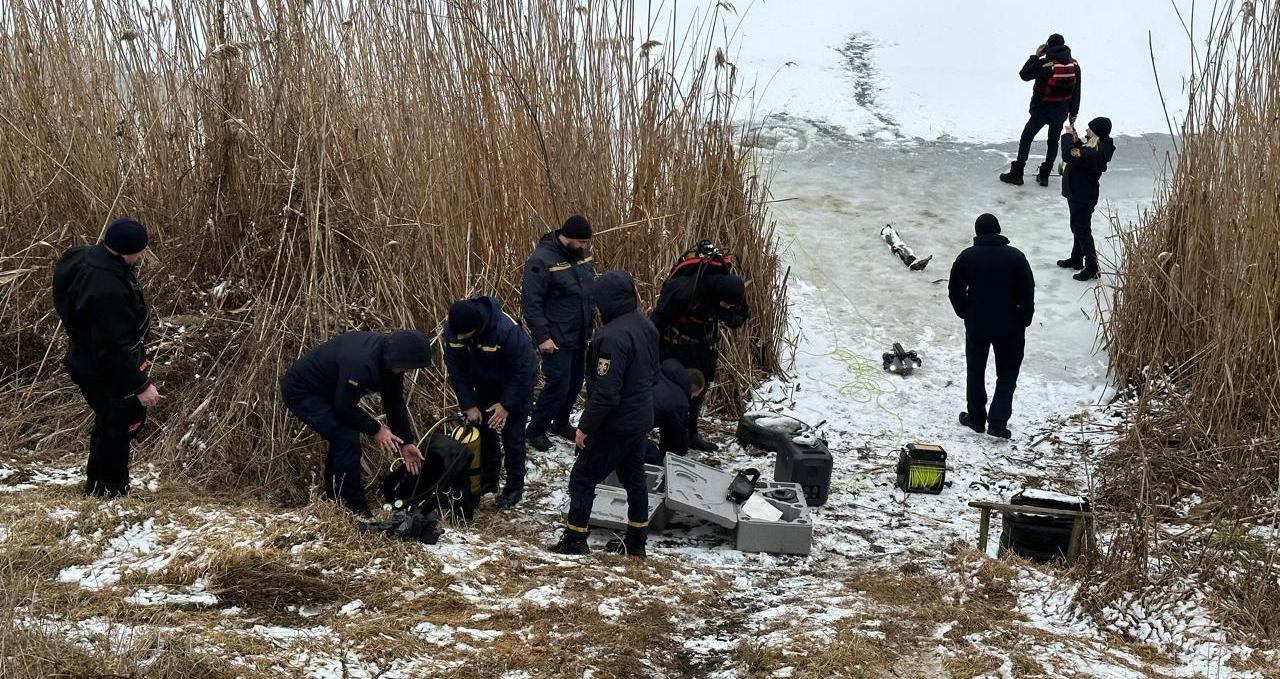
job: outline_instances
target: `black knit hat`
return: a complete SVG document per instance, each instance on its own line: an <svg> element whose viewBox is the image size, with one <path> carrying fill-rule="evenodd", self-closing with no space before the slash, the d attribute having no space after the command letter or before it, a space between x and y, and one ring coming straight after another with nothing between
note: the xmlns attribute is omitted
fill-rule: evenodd
<svg viewBox="0 0 1280 679"><path fill-rule="evenodd" d="M980 236L983 235L992 235L1001 233L1001 228L997 218L993 215L989 213L984 213L977 218L975 222L975 234Z"/></svg>
<svg viewBox="0 0 1280 679"><path fill-rule="evenodd" d="M1055 33L1051 34L1046 42L1046 46L1050 47L1064 45L1065 41L1064 37L1061 34Z"/></svg>
<svg viewBox="0 0 1280 679"><path fill-rule="evenodd" d="M577 240L590 240L592 237L592 228L588 220L584 217L580 215L571 215L564 223L560 230L560 234L566 238Z"/></svg>
<svg viewBox="0 0 1280 679"><path fill-rule="evenodd" d="M146 249L149 241L146 229L140 222L128 217L122 217L110 223L105 232L103 243L114 252L121 255L131 255L139 253Z"/></svg>
<svg viewBox="0 0 1280 679"><path fill-rule="evenodd" d="M1104 138L1109 138L1112 130L1112 123L1110 119L1105 117L1098 117L1088 122L1088 128L1092 130L1097 136Z"/></svg>
<svg viewBox="0 0 1280 679"><path fill-rule="evenodd" d="M469 298L453 303L448 312L448 323L451 331L456 335L462 335L479 330L483 322L483 318L479 305Z"/></svg>

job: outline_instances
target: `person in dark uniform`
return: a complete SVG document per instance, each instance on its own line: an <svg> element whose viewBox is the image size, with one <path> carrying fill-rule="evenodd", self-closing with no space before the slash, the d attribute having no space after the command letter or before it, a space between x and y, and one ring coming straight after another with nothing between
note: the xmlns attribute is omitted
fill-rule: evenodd
<svg viewBox="0 0 1280 679"><path fill-rule="evenodd" d="M677 359L667 359L661 363L657 382L654 388L655 426L660 434L656 444L652 441L647 441L646 464L662 465L667 453L686 455L689 448L689 409L691 400L700 396L705 386L705 379L700 370L686 367Z"/></svg>
<svg viewBox="0 0 1280 679"><path fill-rule="evenodd" d="M732 329L740 328L751 316L745 300L745 284L742 278L734 274L718 273L705 275L669 277L663 286L651 317L660 334L660 352L662 360L675 358L685 366L699 370L704 376L708 389L715 380L718 358L717 348L721 323ZM706 391L691 399L688 428L691 448L705 452L715 452L719 447L699 436L698 422Z"/></svg>
<svg viewBox="0 0 1280 679"><path fill-rule="evenodd" d="M644 466L646 435L652 428L654 417L653 395L658 363L658 334L652 323L639 312L635 284L630 274L615 270L604 274L597 282L596 299L604 325L597 331L591 345L586 404L575 436L578 453L569 478L570 503L564 533L550 551L563 554L588 554L588 525L597 485L615 471L626 492L628 501L628 527L624 540L612 540L606 547L607 551L644 557L648 524L648 502Z"/></svg>
<svg viewBox="0 0 1280 679"><path fill-rule="evenodd" d="M281 391L286 406L297 418L329 442L324 474L324 492L327 499L342 502L351 512L368 514L361 467L360 434L371 436L384 451L402 456L408 472L418 474L423 457L417 446L404 395L403 374L409 370L428 367L431 356L430 342L425 334L417 330L399 330L388 335L364 331L349 331L332 338L298 359L281 379ZM360 408L360 400L372 391L380 394L388 425L384 425Z"/></svg>
<svg viewBox="0 0 1280 679"><path fill-rule="evenodd" d="M1081 95L1081 70L1079 64L1072 58L1071 51L1060 34L1055 33L1029 57L1019 73L1023 81L1035 81L1029 111L1030 117L1021 135L1017 158L1008 172L1000 175L1001 181L1022 186L1024 170L1032 142L1044 126L1049 128L1046 158L1037 173L1037 183L1046 186L1059 150L1059 138L1065 121L1070 120L1073 124L1079 112Z"/></svg>
<svg viewBox="0 0 1280 679"><path fill-rule="evenodd" d="M527 334L502 309L497 299L486 295L458 301L451 305L443 331L445 343L444 358L450 384L467 419L478 424L487 412L487 426L481 426L482 493L496 492L501 469L505 460L506 484L497 500L498 507L513 507L522 499L526 466L525 436L537 368L533 346Z"/></svg>
<svg viewBox="0 0 1280 679"><path fill-rule="evenodd" d="M575 430L568 422L571 410L583 385L585 354L594 319L592 292L596 273L589 247L592 231L590 223L581 215L573 215L557 230L544 235L525 264L522 280L521 310L534 346L541 357L544 385L532 411L526 438L537 450L546 451L552 446L546 435L549 431L572 442Z"/></svg>
<svg viewBox="0 0 1280 679"><path fill-rule="evenodd" d="M1025 347L1025 328L1030 325L1034 314L1034 277L1024 254L1010 245L1009 240L1000 234L1000 225L995 215L983 214L976 219L974 245L964 250L954 262L949 279L949 299L957 316L964 319L966 331L967 411L960 414L959 422L977 432L1005 439L1012 438L1007 424L1011 415L1013 397ZM985 378L988 355L994 349L997 378L996 388L988 411Z"/></svg>
<svg viewBox="0 0 1280 679"><path fill-rule="evenodd" d="M1073 243L1071 255L1068 259L1058 261L1057 265L1064 268L1081 270L1072 277L1080 282L1098 278L1099 272L1095 242L1091 230L1091 218L1099 199L1100 179L1114 155L1115 147L1111 137L1112 123L1108 118L1099 117L1089 122L1084 141L1079 138L1074 127L1069 125L1061 140L1064 151L1064 165L1062 193L1068 202Z"/></svg>
<svg viewBox="0 0 1280 679"><path fill-rule="evenodd" d="M149 310L134 270L148 244L148 234L142 223L127 217L110 222L99 245L70 247L55 265L52 286L54 306L69 339L64 366L94 413L84 490L87 495L111 498L129 493L130 442L140 434L146 420L147 408L157 405L161 395L149 378L145 339L150 326Z"/></svg>

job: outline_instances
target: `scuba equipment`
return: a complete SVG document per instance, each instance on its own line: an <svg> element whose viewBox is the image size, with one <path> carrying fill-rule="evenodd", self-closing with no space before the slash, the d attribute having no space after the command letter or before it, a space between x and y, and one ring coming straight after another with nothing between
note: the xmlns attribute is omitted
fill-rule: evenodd
<svg viewBox="0 0 1280 679"><path fill-rule="evenodd" d="M722 252L710 239L704 239L697 242L694 247L684 252L670 271L670 277L689 276L700 276L710 274L732 274L736 261L733 255Z"/></svg>
<svg viewBox="0 0 1280 679"><path fill-rule="evenodd" d="M947 452L938 444L910 443L905 446L900 453L896 471L897 487L906 492L940 494L944 488L945 482Z"/></svg>
<svg viewBox="0 0 1280 679"><path fill-rule="evenodd" d="M418 474L410 474L401 459L394 461L381 480L381 489L391 515L389 520L357 523L357 530L366 533L379 533L408 540L419 540L431 545L444 532L436 526L442 514L450 515L454 521L469 521L479 501L479 495L472 491L479 483L479 431L462 418L445 418L433 425L418 443L420 447L425 443L421 468ZM461 419L462 424L448 434L435 431L452 419Z"/></svg>
<svg viewBox="0 0 1280 679"><path fill-rule="evenodd" d="M885 352L882 356L883 370L904 376L910 374L914 369L922 366L922 362L916 351L906 351L900 343L895 342L890 352Z"/></svg>
<svg viewBox="0 0 1280 679"><path fill-rule="evenodd" d="M739 471L730 483L728 487L726 499L736 504L741 504L751 497L755 490L756 484L760 476L760 472L754 468L750 468L745 470Z"/></svg>

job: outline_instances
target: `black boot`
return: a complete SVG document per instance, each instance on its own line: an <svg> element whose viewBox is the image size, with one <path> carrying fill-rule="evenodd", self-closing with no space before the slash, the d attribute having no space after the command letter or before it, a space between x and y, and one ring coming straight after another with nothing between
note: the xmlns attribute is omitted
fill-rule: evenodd
<svg viewBox="0 0 1280 679"><path fill-rule="evenodd" d="M576 436L577 428L570 424L566 423L561 425L553 425L551 433L572 443L576 441Z"/></svg>
<svg viewBox="0 0 1280 679"><path fill-rule="evenodd" d="M1010 430L1005 425L1000 427L989 427L987 433L991 436L1003 439L1011 439L1012 435Z"/></svg>
<svg viewBox="0 0 1280 679"><path fill-rule="evenodd" d="M1087 281L1099 278L1100 273L1097 264L1096 258L1090 258L1086 257L1083 270L1073 276L1076 281Z"/></svg>
<svg viewBox="0 0 1280 679"><path fill-rule="evenodd" d="M623 554L642 559L646 558L646 544L647 538L645 530L641 529L628 528L625 539L613 538L606 545L606 551L612 554Z"/></svg>
<svg viewBox="0 0 1280 679"><path fill-rule="evenodd" d="M961 412L959 416L959 423L963 426L967 427L978 433L985 433L985 424L974 419L966 412Z"/></svg>
<svg viewBox="0 0 1280 679"><path fill-rule="evenodd" d="M558 554L567 555L586 555L590 554L590 549L587 543L587 533L583 533L566 529L558 542L547 547L548 551Z"/></svg>
<svg viewBox="0 0 1280 679"><path fill-rule="evenodd" d="M550 450L552 445L546 433L531 426L526 431L526 442L531 446L537 450L543 452Z"/></svg>
<svg viewBox="0 0 1280 679"><path fill-rule="evenodd" d="M497 507L504 509L515 507L522 499L523 491L523 486L514 486L508 485L496 500Z"/></svg>
<svg viewBox="0 0 1280 679"><path fill-rule="evenodd" d="M719 446L700 437L695 435L690 442L690 448L698 451L711 453L719 451Z"/></svg>
<svg viewBox="0 0 1280 679"><path fill-rule="evenodd" d="M1056 261L1058 267L1069 269L1080 270L1084 268L1084 263L1082 258L1078 257L1076 257Z"/></svg>
<svg viewBox="0 0 1280 679"><path fill-rule="evenodd" d="M1001 182L1019 186L1023 185L1023 178L1025 162L1014 161L1011 166L1009 171L1000 175L999 178Z"/></svg>
<svg viewBox="0 0 1280 679"><path fill-rule="evenodd" d="M1046 164L1042 164L1039 168L1036 178L1038 184L1043 187L1047 187L1049 182L1049 177L1053 166Z"/></svg>
<svg viewBox="0 0 1280 679"><path fill-rule="evenodd" d="M105 499L111 499L128 495L129 490L129 486L127 482L122 484L114 484L90 479L85 482L84 491L85 495L92 497L97 497Z"/></svg>

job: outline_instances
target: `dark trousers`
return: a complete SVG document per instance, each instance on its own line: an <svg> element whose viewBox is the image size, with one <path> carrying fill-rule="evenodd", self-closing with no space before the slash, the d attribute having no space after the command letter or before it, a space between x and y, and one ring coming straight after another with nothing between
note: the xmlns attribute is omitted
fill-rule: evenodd
<svg viewBox="0 0 1280 679"><path fill-rule="evenodd" d="M568 426L570 414L584 382L585 349L561 349L549 354L542 355L541 360L544 385L530 416L530 427L536 430L545 432L554 427Z"/></svg>
<svg viewBox="0 0 1280 679"><path fill-rule="evenodd" d="M90 375L73 374L72 377L94 414L87 466L85 492L92 495L113 496L127 494L129 483L130 442L140 434L146 422L146 410L135 396L122 397Z"/></svg>
<svg viewBox="0 0 1280 679"><path fill-rule="evenodd" d="M1069 109L1064 105L1059 106L1036 106L1031 109L1029 119L1025 126L1020 139L1017 161L1020 166L1025 164L1029 156L1031 145L1042 128L1048 127L1049 131L1046 158L1040 170L1040 174L1049 174L1057 158L1063 125L1068 117Z"/></svg>
<svg viewBox="0 0 1280 679"><path fill-rule="evenodd" d="M718 353L715 349L697 345L680 345L664 342L659 343L660 362L674 357L687 368L693 368L702 372L707 385L699 396L690 400L689 417L689 436L691 441L699 437L698 423L705 396L710 390L715 378L718 361Z"/></svg>
<svg viewBox="0 0 1280 679"><path fill-rule="evenodd" d="M1096 248L1091 229L1091 217L1095 207L1082 202L1068 200L1070 217L1070 226L1073 237L1073 244L1071 259L1076 260L1082 259L1096 266Z"/></svg>
<svg viewBox="0 0 1280 679"><path fill-rule="evenodd" d="M615 470L628 497L628 538L643 540L648 528L648 501L644 465L646 432L622 436L604 433L586 437L586 449L579 451L569 477L569 489L570 501L567 522L567 533L577 534L584 538L589 532L589 520L595 497L595 487Z"/></svg>
<svg viewBox="0 0 1280 679"><path fill-rule="evenodd" d="M1013 398L1022 360L1024 355L1025 337L1022 332L1003 337L994 337L966 329L967 394L967 412L974 422L987 424L989 430L1006 428L1011 415ZM997 377L995 392L988 411L985 378L988 355L994 348Z"/></svg>
<svg viewBox="0 0 1280 679"><path fill-rule="evenodd" d="M297 418L327 441L329 446L325 462L324 479L324 496L331 501L340 501L351 511L361 513L369 511L362 476L360 440L360 432L339 422L331 402L319 396L283 385L282 394L286 406Z"/></svg>
<svg viewBox="0 0 1280 679"><path fill-rule="evenodd" d="M481 487L497 486L502 468L506 468L506 479L505 492L519 492L523 491L526 472L526 428L529 416L529 405L524 403L518 410L509 411L507 421L500 434L488 426L482 421L479 425L481 440ZM489 417L488 408L500 400L489 395L481 395L481 403L482 419Z"/></svg>

